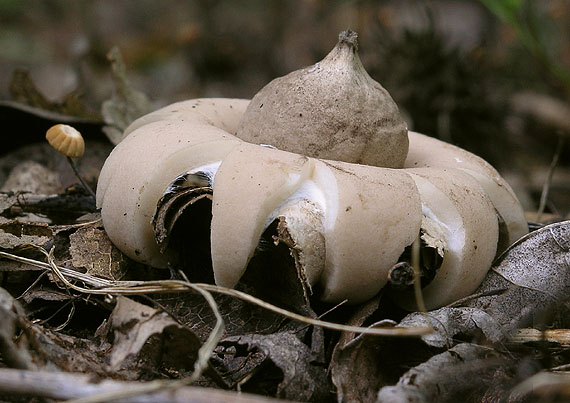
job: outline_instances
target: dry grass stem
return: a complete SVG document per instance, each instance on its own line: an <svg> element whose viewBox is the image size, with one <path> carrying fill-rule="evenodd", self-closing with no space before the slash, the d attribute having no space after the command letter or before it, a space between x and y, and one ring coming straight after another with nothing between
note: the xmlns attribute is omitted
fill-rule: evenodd
<svg viewBox="0 0 570 403"><path fill-rule="evenodd" d="M119 295L136 295L160 293L187 292L193 289L188 282L177 280L135 281L112 281L99 278L54 265L52 266L46 263L0 251L0 257L6 258L50 270L59 280L63 280L67 286L79 292L102 295L112 294ZM193 283L191 286L210 292L220 293L238 298L284 316L288 318L312 325L339 331L361 333L380 336L421 336L431 333L433 329L426 327L412 327L374 328L344 325L311 318L291 312L273 305L248 294L240 291L203 283ZM66 280L66 277L97 287L89 289L75 285Z"/></svg>
<svg viewBox="0 0 570 403"><path fill-rule="evenodd" d="M540 200L538 210L537 209L536 221L540 222L542 214L544 213L552 179L555 169L558 164L560 155L562 151L564 140L560 134L558 141L556 149L553 158L549 167L547 178L543 186Z"/></svg>

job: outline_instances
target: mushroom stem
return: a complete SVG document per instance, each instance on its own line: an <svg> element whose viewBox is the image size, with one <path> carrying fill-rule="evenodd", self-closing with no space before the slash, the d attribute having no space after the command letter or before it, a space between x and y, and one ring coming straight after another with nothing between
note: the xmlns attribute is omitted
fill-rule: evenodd
<svg viewBox="0 0 570 403"><path fill-rule="evenodd" d="M75 163L71 157L67 156L66 157L73 171L76 176L80 181L82 185L95 200L96 198L96 194L81 175Z"/></svg>

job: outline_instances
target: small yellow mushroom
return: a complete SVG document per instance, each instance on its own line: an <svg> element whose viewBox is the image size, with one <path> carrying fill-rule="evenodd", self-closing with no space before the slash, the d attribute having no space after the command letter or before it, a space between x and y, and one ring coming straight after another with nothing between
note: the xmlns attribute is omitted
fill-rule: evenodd
<svg viewBox="0 0 570 403"><path fill-rule="evenodd" d="M51 127L46 133L46 138L50 145L57 151L66 156L68 161L76 176L80 181L83 186L92 197L96 199L95 193L81 175L75 163L72 158L77 158L83 156L85 149L85 144L81 133L73 127L65 124L58 124Z"/></svg>
<svg viewBox="0 0 570 403"><path fill-rule="evenodd" d="M76 158L80 157L84 154L85 146L81 133L71 126L63 124L58 124L51 127L46 133L46 139L53 148L64 155L69 157Z"/></svg>

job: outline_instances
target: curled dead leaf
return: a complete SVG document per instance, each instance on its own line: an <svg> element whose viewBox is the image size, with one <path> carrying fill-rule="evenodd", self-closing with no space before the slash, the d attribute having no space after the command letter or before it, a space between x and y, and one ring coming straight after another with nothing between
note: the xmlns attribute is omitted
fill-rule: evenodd
<svg viewBox="0 0 570 403"><path fill-rule="evenodd" d="M147 370L153 371L164 366L192 370L201 344L197 336L191 331L177 322L165 313L134 301L125 297L118 297L116 306L109 319L114 336L113 346L110 352L109 366L112 371L120 368L128 372L128 378L137 379Z"/></svg>
<svg viewBox="0 0 570 403"><path fill-rule="evenodd" d="M540 326L557 307L564 307L570 296L570 221L564 221L545 226L521 238L499 257L476 293L500 289L507 289L504 293L470 301L467 306L484 310L508 332L534 324Z"/></svg>

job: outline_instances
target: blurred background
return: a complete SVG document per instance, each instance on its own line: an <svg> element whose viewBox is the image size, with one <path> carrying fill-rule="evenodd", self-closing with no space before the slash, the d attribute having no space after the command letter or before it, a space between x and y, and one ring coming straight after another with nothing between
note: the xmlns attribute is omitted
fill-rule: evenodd
<svg viewBox="0 0 570 403"><path fill-rule="evenodd" d="M352 0L202 0L186 1L164 0L81 1L71 0L0 0L0 99L28 102L18 89L18 75L27 70L36 87L53 104L61 103L71 93L96 118L100 112L102 103L113 95L113 86L108 53L115 45L121 50L131 85L147 95L155 108L183 99L198 97L231 97L250 98L271 79L316 62L326 55L336 43L339 31L349 28L358 32L362 62L372 77L388 89L407 120L410 128L460 146L480 155L496 166L511 184L528 211L536 211L553 157L557 155L556 169L552 172L546 211L566 218L570 211L570 0L565 0Z"/></svg>

